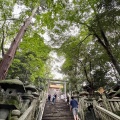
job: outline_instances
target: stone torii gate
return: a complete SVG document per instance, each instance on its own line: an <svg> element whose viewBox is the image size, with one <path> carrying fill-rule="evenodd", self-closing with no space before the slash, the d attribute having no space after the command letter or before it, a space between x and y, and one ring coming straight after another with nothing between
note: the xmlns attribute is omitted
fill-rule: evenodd
<svg viewBox="0 0 120 120"><path fill-rule="evenodd" d="M48 81L48 88L50 85L50 83L63 84L64 84L64 88L63 86L64 89L64 94L66 99L66 83L69 81L65 80L55 79L47 79Z"/></svg>

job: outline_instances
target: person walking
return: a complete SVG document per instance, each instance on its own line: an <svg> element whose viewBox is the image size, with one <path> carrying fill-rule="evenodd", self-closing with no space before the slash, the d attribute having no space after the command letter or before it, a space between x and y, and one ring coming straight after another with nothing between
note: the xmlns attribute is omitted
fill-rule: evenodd
<svg viewBox="0 0 120 120"><path fill-rule="evenodd" d="M52 104L56 103L55 102L55 96L53 94L52 100Z"/></svg>
<svg viewBox="0 0 120 120"><path fill-rule="evenodd" d="M71 98L70 105L70 110L72 110L74 118L74 120L79 120L78 115L78 102L74 99L73 95Z"/></svg>
<svg viewBox="0 0 120 120"><path fill-rule="evenodd" d="M69 95L67 95L67 105L69 105Z"/></svg>
<svg viewBox="0 0 120 120"><path fill-rule="evenodd" d="M54 95L55 99L55 103L56 102L57 96L56 92Z"/></svg>
<svg viewBox="0 0 120 120"><path fill-rule="evenodd" d="M48 98L48 102L52 101L51 100L51 95L49 93Z"/></svg>

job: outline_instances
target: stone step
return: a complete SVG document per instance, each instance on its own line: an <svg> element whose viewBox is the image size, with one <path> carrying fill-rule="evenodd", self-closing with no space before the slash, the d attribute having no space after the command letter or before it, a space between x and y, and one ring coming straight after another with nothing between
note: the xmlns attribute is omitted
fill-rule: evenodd
<svg viewBox="0 0 120 120"><path fill-rule="evenodd" d="M63 116L56 117L52 116L54 117L43 117L42 120L75 120L71 117L63 117L65 116L61 117Z"/></svg>
<svg viewBox="0 0 120 120"><path fill-rule="evenodd" d="M66 102L62 101L64 100L59 100L61 101L58 101L54 104L51 103L53 102L46 102L45 108L44 111L42 120L73 120L73 116L72 112L71 112L69 107Z"/></svg>

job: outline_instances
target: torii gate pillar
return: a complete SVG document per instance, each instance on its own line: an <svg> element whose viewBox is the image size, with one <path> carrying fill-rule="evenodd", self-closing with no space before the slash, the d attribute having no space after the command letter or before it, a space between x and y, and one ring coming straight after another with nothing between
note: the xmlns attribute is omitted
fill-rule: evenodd
<svg viewBox="0 0 120 120"><path fill-rule="evenodd" d="M66 98L66 82L64 82L64 90L65 100Z"/></svg>

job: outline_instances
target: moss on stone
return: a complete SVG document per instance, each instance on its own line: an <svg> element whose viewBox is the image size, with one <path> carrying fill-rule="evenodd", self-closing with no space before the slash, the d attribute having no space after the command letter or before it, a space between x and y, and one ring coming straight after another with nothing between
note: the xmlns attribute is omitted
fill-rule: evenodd
<svg viewBox="0 0 120 120"><path fill-rule="evenodd" d="M3 88L5 90L9 88L17 89L18 92L20 92L24 93L25 91L24 85L20 80L16 79L9 79L7 80L1 80L0 83L1 88Z"/></svg>
<svg viewBox="0 0 120 120"><path fill-rule="evenodd" d="M10 79L6 80L2 80L1 79L0 84L6 83L13 84L23 85L23 84L20 80L14 79Z"/></svg>
<svg viewBox="0 0 120 120"><path fill-rule="evenodd" d="M9 98L8 96L8 100L7 98L4 104L13 105L18 109L19 109L19 101L17 97L15 96L10 96Z"/></svg>

